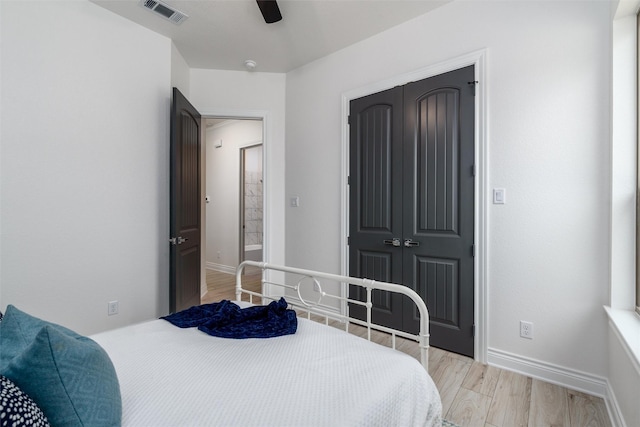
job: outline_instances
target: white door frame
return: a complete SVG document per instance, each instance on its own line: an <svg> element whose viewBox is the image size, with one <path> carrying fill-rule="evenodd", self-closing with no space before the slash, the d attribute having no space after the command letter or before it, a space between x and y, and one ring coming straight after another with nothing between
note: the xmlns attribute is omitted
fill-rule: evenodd
<svg viewBox="0 0 640 427"><path fill-rule="evenodd" d="M349 189L347 180L349 172L349 126L348 121L350 100L359 98L411 82L421 80L471 65L474 65L476 85L474 133L475 157L474 243L475 247L474 272L474 320L475 326L474 349L475 360L486 364L488 353L488 241L487 237L488 223L488 197L490 193L488 187L487 106L486 51L483 49L433 65L387 79L343 93L342 98L341 130L342 134L341 177L341 273L347 276L349 263L347 238L349 231ZM346 312L346 307L342 306L343 312ZM346 288L342 291L346 295Z"/></svg>

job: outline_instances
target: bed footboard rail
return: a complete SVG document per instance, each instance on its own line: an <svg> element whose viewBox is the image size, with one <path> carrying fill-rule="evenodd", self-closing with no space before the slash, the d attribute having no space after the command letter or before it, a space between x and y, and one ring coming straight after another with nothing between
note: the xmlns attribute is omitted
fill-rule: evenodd
<svg viewBox="0 0 640 427"><path fill-rule="evenodd" d="M251 303L254 297L264 300L278 300L283 295L292 308L306 312L309 319L313 314L324 318L326 325L332 319L343 323L347 332L351 323L366 328L366 338L372 341L371 330L385 332L391 336L391 347L396 349L396 336L418 342L421 363L428 371L429 327L429 315L425 302L415 291L403 285L310 270L253 261L244 261L236 268L236 300L241 301L243 293L248 295ZM410 298L416 306L420 315L419 324L419 333L415 335L372 322L373 290L380 290L402 294ZM247 266L261 269L263 289L265 285L282 287L283 291L271 296L242 288L242 277ZM348 304L362 305L366 310L366 320L349 317ZM349 298L348 284L358 286L365 290L366 296L365 301ZM329 293L323 290L322 281L340 284L340 292ZM334 307L341 307L346 310L338 310Z"/></svg>

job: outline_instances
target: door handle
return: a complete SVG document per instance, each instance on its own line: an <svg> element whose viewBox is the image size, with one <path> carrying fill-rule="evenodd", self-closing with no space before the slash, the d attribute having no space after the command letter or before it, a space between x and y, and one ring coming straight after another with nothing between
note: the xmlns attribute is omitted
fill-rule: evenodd
<svg viewBox="0 0 640 427"><path fill-rule="evenodd" d="M178 245L183 243L187 241L188 239L181 236L177 237L173 237L169 239L169 242L173 245Z"/></svg>
<svg viewBox="0 0 640 427"><path fill-rule="evenodd" d="M405 247L415 247L420 245L420 242L416 241L412 241L412 239L405 239L404 244Z"/></svg>
<svg viewBox="0 0 640 427"><path fill-rule="evenodd" d="M383 240L383 243L386 245L391 245L395 247L400 247L401 245L400 239L398 238L392 238L394 239Z"/></svg>

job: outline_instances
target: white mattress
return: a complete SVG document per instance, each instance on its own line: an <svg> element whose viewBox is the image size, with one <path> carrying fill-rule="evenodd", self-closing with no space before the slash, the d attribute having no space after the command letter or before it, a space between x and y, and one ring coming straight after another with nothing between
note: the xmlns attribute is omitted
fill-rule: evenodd
<svg viewBox="0 0 640 427"><path fill-rule="evenodd" d="M297 334L277 338L236 340L212 337L194 328L180 329L163 320L156 320L95 335L91 337L106 349L114 364L120 383L123 402L123 426L418 426L440 425L441 402L436 388L422 366L410 356L306 319L299 319Z"/></svg>

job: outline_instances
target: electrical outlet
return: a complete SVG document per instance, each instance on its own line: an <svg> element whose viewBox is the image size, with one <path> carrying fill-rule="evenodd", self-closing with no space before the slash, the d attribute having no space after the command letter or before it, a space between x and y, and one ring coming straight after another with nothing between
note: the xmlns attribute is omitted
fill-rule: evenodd
<svg viewBox="0 0 640 427"><path fill-rule="evenodd" d="M118 314L119 310L119 302L117 301L112 301L108 302L108 314L109 316Z"/></svg>
<svg viewBox="0 0 640 427"><path fill-rule="evenodd" d="M520 336L524 338L531 339L533 339L533 323L531 322L524 321L520 321Z"/></svg>

